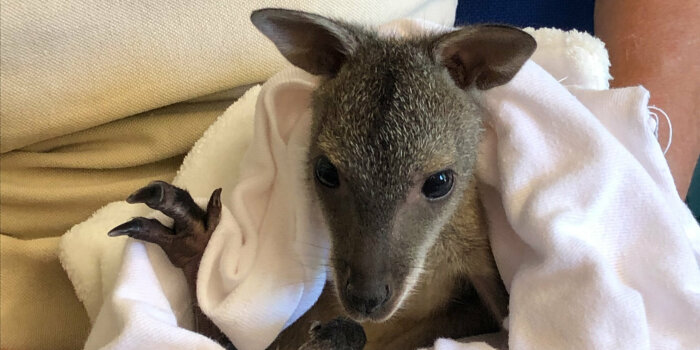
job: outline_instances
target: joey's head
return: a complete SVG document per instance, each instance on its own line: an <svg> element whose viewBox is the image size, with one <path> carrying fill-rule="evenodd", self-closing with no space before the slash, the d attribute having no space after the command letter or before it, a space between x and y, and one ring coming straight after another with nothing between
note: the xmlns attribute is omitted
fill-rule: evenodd
<svg viewBox="0 0 700 350"><path fill-rule="evenodd" d="M387 38L362 28L308 13L277 9L265 9L253 12L252 21L276 46L291 63L310 73L321 76L321 80L312 97L313 127L308 162L310 186L320 202L331 236L331 259L338 297L349 315L357 320L382 321L392 316L417 281L428 253L439 238L441 230L453 214L472 176L481 132L481 112L476 102L479 91L508 83L535 50L535 40L523 31L511 27L490 25L467 27L448 33L428 35L416 38Z"/></svg>

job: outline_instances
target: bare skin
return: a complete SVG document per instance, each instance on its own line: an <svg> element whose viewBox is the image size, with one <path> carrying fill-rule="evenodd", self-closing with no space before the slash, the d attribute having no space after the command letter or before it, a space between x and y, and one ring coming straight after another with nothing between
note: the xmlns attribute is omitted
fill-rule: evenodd
<svg viewBox="0 0 700 350"><path fill-rule="evenodd" d="M650 104L658 106L668 113L673 126L673 143L666 156L680 197L685 198L700 151L700 64L700 40L697 35L700 31L700 2L693 0L666 1L662 0L597 0L595 12L595 32L606 44L611 60L612 87L643 85L651 92ZM660 143L665 146L668 137L668 129L663 121L660 130Z"/></svg>

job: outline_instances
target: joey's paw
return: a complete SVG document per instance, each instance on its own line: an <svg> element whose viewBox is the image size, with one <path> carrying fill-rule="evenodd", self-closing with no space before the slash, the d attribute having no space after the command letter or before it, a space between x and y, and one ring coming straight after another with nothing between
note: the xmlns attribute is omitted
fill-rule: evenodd
<svg viewBox="0 0 700 350"><path fill-rule="evenodd" d="M198 206L187 191L162 181L155 181L130 195L126 201L130 203L143 203L153 209L160 211L174 220L173 228L168 227L153 219L138 217L116 227L109 232L109 236L127 235L133 238L157 244L162 248L174 266L181 268L194 263L198 263L214 230L219 223L221 211L221 188L212 192L206 211Z"/></svg>
<svg viewBox="0 0 700 350"><path fill-rule="evenodd" d="M359 350L363 349L366 343L366 335L361 325L347 318L339 317L325 324L318 322L313 323L309 331L311 338L308 342L301 346L298 350Z"/></svg>

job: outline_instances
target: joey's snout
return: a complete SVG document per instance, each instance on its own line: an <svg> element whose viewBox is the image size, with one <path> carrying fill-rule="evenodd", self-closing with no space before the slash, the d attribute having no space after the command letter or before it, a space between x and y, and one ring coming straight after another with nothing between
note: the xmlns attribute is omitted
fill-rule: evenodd
<svg viewBox="0 0 700 350"><path fill-rule="evenodd" d="M370 317L382 308L391 297L392 289L387 280L380 278L368 278L356 273L350 276L345 284L344 293L349 309L365 317Z"/></svg>
<svg viewBox="0 0 700 350"><path fill-rule="evenodd" d="M390 271L385 269L378 269L377 266L382 264L361 264L346 265L336 270L338 279L336 281L337 294L344 308L349 316L357 321L381 321L391 316L395 307L395 296L396 286L394 285Z"/></svg>

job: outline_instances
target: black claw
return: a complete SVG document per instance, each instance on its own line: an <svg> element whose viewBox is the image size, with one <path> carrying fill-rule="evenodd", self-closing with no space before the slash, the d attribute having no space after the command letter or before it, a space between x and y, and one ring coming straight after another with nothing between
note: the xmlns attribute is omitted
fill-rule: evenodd
<svg viewBox="0 0 700 350"><path fill-rule="evenodd" d="M309 332L310 334L314 334L320 330L322 326L322 323L319 321L313 321L310 327Z"/></svg>
<svg viewBox="0 0 700 350"><path fill-rule="evenodd" d="M221 207L221 194L222 190L223 189L219 188L215 190L214 190L211 195L207 206L207 210L216 209L220 209Z"/></svg>
<svg viewBox="0 0 700 350"><path fill-rule="evenodd" d="M165 192L163 186L164 183L161 181L153 181L148 185L138 190L130 195L126 200L127 202L132 204L137 203L143 203L151 207L163 201Z"/></svg>
<svg viewBox="0 0 700 350"><path fill-rule="evenodd" d="M132 220L114 228L108 232L108 236L113 237L125 235L130 235L134 233L140 231L142 228L142 223L138 220Z"/></svg>
<svg viewBox="0 0 700 350"><path fill-rule="evenodd" d="M217 207L221 207L221 196L222 188L217 188L217 189L213 191L212 195L215 199L214 205Z"/></svg>
<svg viewBox="0 0 700 350"><path fill-rule="evenodd" d="M217 188L219 189L214 190L209 200L206 213L207 214L206 223L206 227L211 233L215 229L218 224L220 220L221 211L222 207L221 202L221 196L222 188Z"/></svg>

